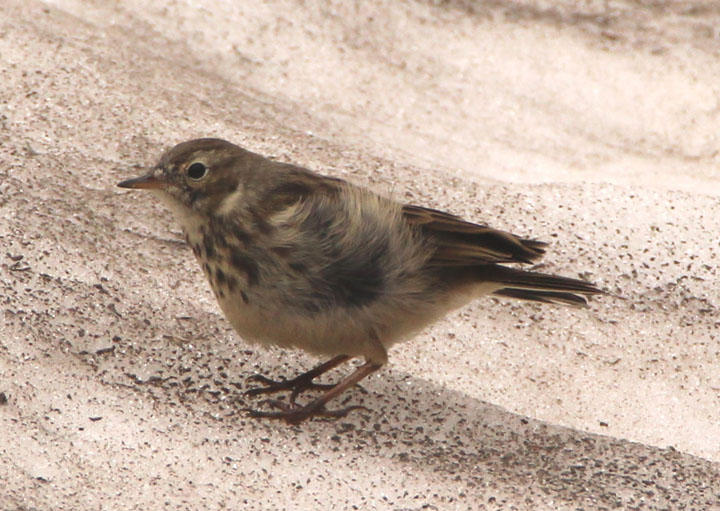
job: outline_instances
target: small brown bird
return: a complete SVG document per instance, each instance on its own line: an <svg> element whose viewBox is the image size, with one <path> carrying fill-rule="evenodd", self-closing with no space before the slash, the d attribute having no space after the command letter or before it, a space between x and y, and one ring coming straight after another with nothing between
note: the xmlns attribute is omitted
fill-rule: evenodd
<svg viewBox="0 0 720 511"><path fill-rule="evenodd" d="M149 189L155 192L176 215L226 317L244 339L266 345L299 348L332 359L293 379L276 382L260 376L254 378L266 385L248 392L254 394L291 390L290 401L265 400L274 411L250 410L254 417L280 418L294 424L313 416L342 417L357 406L328 411L326 403L387 363L389 347L484 293L545 303L586 305L585 296L601 293L592 283L508 267L502 263L529 263L543 257L545 243L462 220L451 214L415 205L403 205L361 187L290 164L276 162L220 139L205 138L183 142L166 152L147 175L118 183L123 188ZM313 379L353 357L364 357L365 363L335 385L314 384ZM309 388L323 388L327 392L301 407L295 397Z"/></svg>

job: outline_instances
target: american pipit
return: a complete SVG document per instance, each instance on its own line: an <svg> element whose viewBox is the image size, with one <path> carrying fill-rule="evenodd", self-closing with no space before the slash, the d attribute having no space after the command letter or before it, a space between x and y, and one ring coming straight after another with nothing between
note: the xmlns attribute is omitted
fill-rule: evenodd
<svg viewBox="0 0 720 511"><path fill-rule="evenodd" d="M257 394L290 390L290 402L265 400L274 411L250 411L254 417L280 418L294 424L312 416L342 416L355 407L327 411L326 403L387 363L387 349L452 310L485 293L552 304L586 305L585 296L602 292L589 282L506 267L502 263L529 263L543 257L545 243L476 224L444 212L415 205L403 205L358 186L290 164L275 162L223 140L207 138L184 142L167 151L147 175L119 183L118 187L151 189L174 211L226 317L244 339L267 345L300 348L332 359L293 379L276 382L260 376L256 378L265 385L248 393ZM312 379L354 357L363 357L366 362L333 386L315 384ZM296 403L297 394L317 386L327 391L303 406Z"/></svg>

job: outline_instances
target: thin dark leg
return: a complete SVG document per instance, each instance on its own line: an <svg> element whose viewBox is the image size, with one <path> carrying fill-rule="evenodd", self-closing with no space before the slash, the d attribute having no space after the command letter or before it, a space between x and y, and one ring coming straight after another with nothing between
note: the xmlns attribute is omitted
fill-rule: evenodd
<svg viewBox="0 0 720 511"><path fill-rule="evenodd" d="M257 410L248 410L253 418L264 418L281 419L291 424L297 424L313 416L334 417L343 417L352 410L364 407L360 406L352 406L337 410L325 410L325 404L340 394L348 388L353 386L370 374L378 370L382 365L366 362L347 377L342 380L321 396L302 407L275 400L268 400L264 402L281 410L276 412L268 412Z"/></svg>
<svg viewBox="0 0 720 511"><path fill-rule="evenodd" d="M290 402L294 404L298 395L308 389L316 389L327 390L333 388L335 385L313 383L313 379L329 371L339 365L352 358L346 355L341 355L333 358L298 376L292 379L288 380L275 381L259 374L250 377L251 380L259 382L266 386L250 389L244 393L247 395L256 395L291 390Z"/></svg>

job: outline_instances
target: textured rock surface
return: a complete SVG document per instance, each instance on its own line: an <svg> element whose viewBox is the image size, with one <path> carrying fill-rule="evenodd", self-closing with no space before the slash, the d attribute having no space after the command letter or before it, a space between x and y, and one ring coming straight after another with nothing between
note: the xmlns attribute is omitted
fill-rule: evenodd
<svg viewBox="0 0 720 511"><path fill-rule="evenodd" d="M720 509L720 276L719 11L714 2L675 2L662 8L628 0L613 2L428 2L306 2L58 1L5 0L0 7L0 314L0 428L0 499L3 509L314 509L671 509ZM243 343L228 327L168 212L145 197L114 188L177 141L205 135L223 137L262 153L355 181L407 201L435 207L552 242L545 270L594 280L625 299L601 298L582 311L483 299L456 313L390 353L391 365L346 397L369 408L337 422L315 421L296 427L250 420L239 410L254 403L241 395L250 374L291 375L317 362L301 353L258 350Z"/></svg>

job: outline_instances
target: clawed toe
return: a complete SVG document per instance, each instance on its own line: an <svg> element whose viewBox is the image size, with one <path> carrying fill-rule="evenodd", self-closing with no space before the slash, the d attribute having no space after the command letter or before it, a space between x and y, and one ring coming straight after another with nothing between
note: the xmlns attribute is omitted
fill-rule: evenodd
<svg viewBox="0 0 720 511"><path fill-rule="evenodd" d="M247 381L257 382L265 386L262 387L250 388L243 393L250 396L268 393L273 393L291 389L292 388L291 383L287 380L283 380L275 381L260 374L256 374L247 378Z"/></svg>
<svg viewBox="0 0 720 511"><path fill-rule="evenodd" d="M328 410L322 405L318 405L314 402L304 406L297 406L283 401L267 399L261 402L261 405L267 405L279 411L268 411L253 409L246 409L251 418L261 418L278 419L283 420L290 424L298 424L307 419L314 417L341 418L347 416L349 412L358 409L368 409L360 405L355 405L340 409L332 410Z"/></svg>
<svg viewBox="0 0 720 511"><path fill-rule="evenodd" d="M354 372L334 385L312 383L313 379L326 372L349 358L345 355L340 355L321 365L291 380L274 381L261 375L254 375L248 379L260 382L264 387L250 389L246 391L244 395L255 395L287 391L291 391L289 402L267 398L261 403L277 410L268 411L245 408L252 418L282 419L291 424L297 424L311 417L324 417L337 418L346 416L351 411L366 407L357 405L335 410L329 410L325 408L326 403L339 395L347 389L354 386L362 379L380 368L380 364L368 362L356 368ZM321 396L303 406L297 404L296 399L298 395L308 389L321 389L326 391Z"/></svg>
<svg viewBox="0 0 720 511"><path fill-rule="evenodd" d="M270 379L265 376L261 374L255 374L248 377L245 381L255 381L267 386L280 385L284 384L288 381L284 379L279 381Z"/></svg>
<svg viewBox="0 0 720 511"><path fill-rule="evenodd" d="M297 397L302 393L308 390L330 390L334 385L315 383L305 375L302 375L293 379L273 380L262 375L256 374L248 378L248 381L253 381L258 382L265 386L248 389L244 393L245 395L252 396L263 394L270 394L285 391L291 391L290 402L294 403Z"/></svg>

